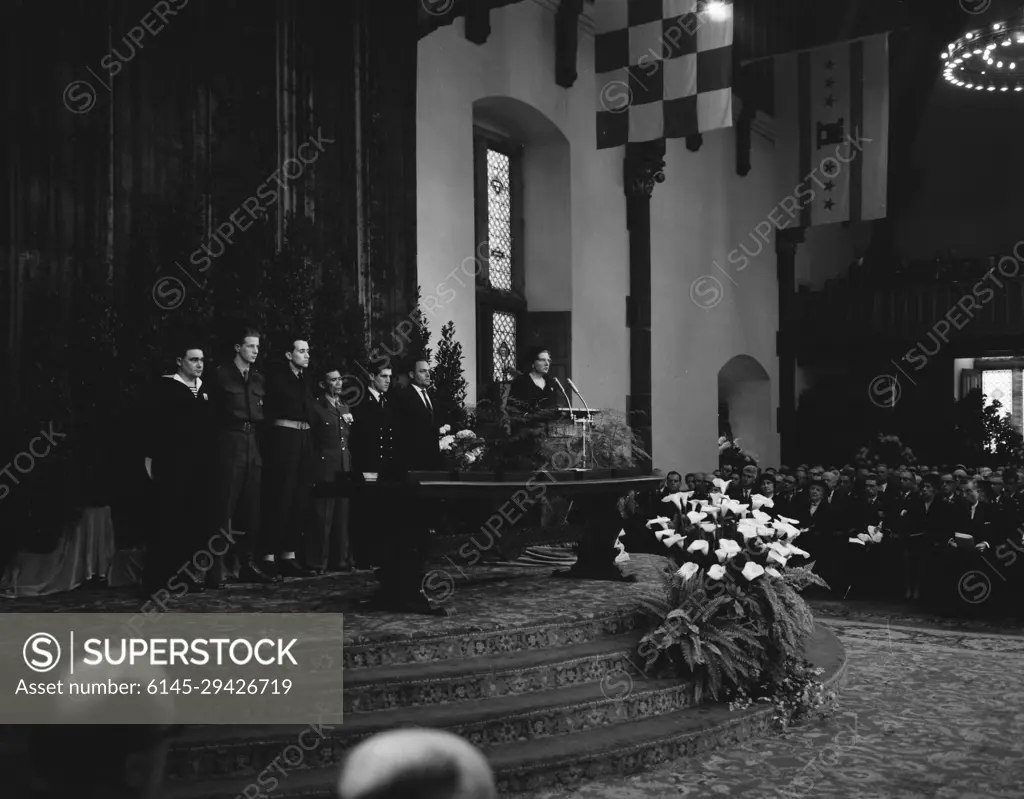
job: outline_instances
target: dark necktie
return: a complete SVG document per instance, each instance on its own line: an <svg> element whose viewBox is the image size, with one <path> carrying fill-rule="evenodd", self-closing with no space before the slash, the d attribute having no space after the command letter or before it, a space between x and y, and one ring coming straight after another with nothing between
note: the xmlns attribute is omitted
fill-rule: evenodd
<svg viewBox="0 0 1024 799"><path fill-rule="evenodd" d="M247 369L242 371L242 377L244 382L248 382L249 371Z"/></svg>
<svg viewBox="0 0 1024 799"><path fill-rule="evenodd" d="M432 415L433 411L432 405L430 399L426 391L422 389L421 394L425 404L427 408Z"/></svg>

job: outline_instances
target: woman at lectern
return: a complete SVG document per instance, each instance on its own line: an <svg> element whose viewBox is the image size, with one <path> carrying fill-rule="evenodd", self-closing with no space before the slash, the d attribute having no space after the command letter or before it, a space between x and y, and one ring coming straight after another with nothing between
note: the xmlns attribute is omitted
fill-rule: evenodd
<svg viewBox="0 0 1024 799"><path fill-rule="evenodd" d="M529 370L515 378L510 387L507 405L510 412L527 415L558 408L557 390L553 380L548 377L552 359L548 350L536 347L529 352Z"/></svg>

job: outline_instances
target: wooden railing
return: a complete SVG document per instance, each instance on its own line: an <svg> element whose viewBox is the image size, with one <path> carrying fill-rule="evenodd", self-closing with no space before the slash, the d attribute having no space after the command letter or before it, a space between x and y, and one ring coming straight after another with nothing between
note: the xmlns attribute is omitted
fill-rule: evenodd
<svg viewBox="0 0 1024 799"><path fill-rule="evenodd" d="M838 338L857 338L887 341L918 340L933 331L953 340L1008 337L1024 335L1024 277L1007 279L996 274L990 277L961 282L942 282L913 285L853 287L841 282L820 291L798 293L795 305L794 331L803 340L834 340Z"/></svg>

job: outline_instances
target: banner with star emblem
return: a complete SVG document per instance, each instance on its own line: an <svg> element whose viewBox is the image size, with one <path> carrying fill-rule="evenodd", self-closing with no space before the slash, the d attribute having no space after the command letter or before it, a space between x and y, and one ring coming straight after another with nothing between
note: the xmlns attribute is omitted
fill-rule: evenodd
<svg viewBox="0 0 1024 799"><path fill-rule="evenodd" d="M886 215L889 115L889 72L888 33L777 57L775 64L775 95L777 130L778 173L782 195L793 200L784 227L807 226L878 219Z"/></svg>

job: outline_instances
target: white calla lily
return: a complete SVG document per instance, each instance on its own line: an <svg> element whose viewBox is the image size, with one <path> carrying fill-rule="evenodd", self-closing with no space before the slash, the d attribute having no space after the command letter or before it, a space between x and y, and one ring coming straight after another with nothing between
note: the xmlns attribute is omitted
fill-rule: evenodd
<svg viewBox="0 0 1024 799"><path fill-rule="evenodd" d="M780 564L781 566L785 566L787 562L787 558L779 553L774 551L770 551L767 557L767 560L776 562Z"/></svg>
<svg viewBox="0 0 1024 799"><path fill-rule="evenodd" d="M712 481L712 485L717 488L719 492L723 494L727 492L731 481L726 481L721 478L714 478Z"/></svg>
<svg viewBox="0 0 1024 799"><path fill-rule="evenodd" d="M710 502L711 500L712 505L717 506L721 505L724 497L724 493L713 493L715 492L709 494Z"/></svg>
<svg viewBox="0 0 1024 799"><path fill-rule="evenodd" d="M699 526L701 530L705 532L712 533L716 531L717 527L714 522L701 522Z"/></svg>
<svg viewBox="0 0 1024 799"><path fill-rule="evenodd" d="M670 525L671 519L667 517L660 516L653 519L649 520L646 524L647 529L650 529L656 525L661 525L662 529L666 529Z"/></svg>
<svg viewBox="0 0 1024 799"><path fill-rule="evenodd" d="M628 553L623 551L618 555L617 555L614 561L617 564L625 563L630 561L630 557Z"/></svg>
<svg viewBox="0 0 1024 799"><path fill-rule="evenodd" d="M710 567L707 573L709 578L715 580L720 580L725 574L725 568L721 565L716 564Z"/></svg>
<svg viewBox="0 0 1024 799"><path fill-rule="evenodd" d="M665 528L667 529L653 531L657 539L657 540L661 541L666 538L670 536L675 534L674 528Z"/></svg>
<svg viewBox="0 0 1024 799"><path fill-rule="evenodd" d="M696 524L703 520L706 516L706 514L702 512L695 511L691 511L686 514L688 519L692 524Z"/></svg>
<svg viewBox="0 0 1024 799"><path fill-rule="evenodd" d="M771 520L771 516L763 511L757 509L755 504L755 510L752 511L752 518L762 525L767 525Z"/></svg>
<svg viewBox="0 0 1024 799"><path fill-rule="evenodd" d="M765 568L765 573L772 577L778 578L782 577L781 573L772 567Z"/></svg>
<svg viewBox="0 0 1024 799"><path fill-rule="evenodd" d="M810 557L809 553L801 549L790 544L789 546L788 553L789 556L797 555L803 557Z"/></svg>
<svg viewBox="0 0 1024 799"><path fill-rule="evenodd" d="M671 547L675 545L680 541L686 540L684 536L676 534L674 534L664 539L662 543L667 547Z"/></svg>
<svg viewBox="0 0 1024 799"><path fill-rule="evenodd" d="M691 562L686 563L677 571L677 575L681 576L685 580L689 579L701 569L698 564Z"/></svg>
<svg viewBox="0 0 1024 799"><path fill-rule="evenodd" d="M754 509L759 509L762 507L774 507L774 500L761 494L753 494L750 499Z"/></svg>
<svg viewBox="0 0 1024 799"><path fill-rule="evenodd" d="M795 525L799 524L799 520L786 517L781 515L777 517L777 521L782 522L789 525Z"/></svg>
<svg viewBox="0 0 1024 799"><path fill-rule="evenodd" d="M687 547L687 551L692 552L699 551L706 555L709 550L709 545L707 541L703 540L695 540Z"/></svg>
<svg viewBox="0 0 1024 799"><path fill-rule="evenodd" d="M682 510L683 492L676 492L676 493L668 495L662 498L662 503L672 503L676 506L678 510Z"/></svg>
<svg viewBox="0 0 1024 799"><path fill-rule="evenodd" d="M849 537L849 543L858 544L862 546L866 546L865 541L859 538L855 537Z"/></svg>
<svg viewBox="0 0 1024 799"><path fill-rule="evenodd" d="M718 541L720 549L726 551L731 556L741 553L741 547L737 542L730 539L722 539Z"/></svg>
<svg viewBox="0 0 1024 799"><path fill-rule="evenodd" d="M750 561L743 567L742 574L749 582L765 573L765 568L752 561Z"/></svg>

